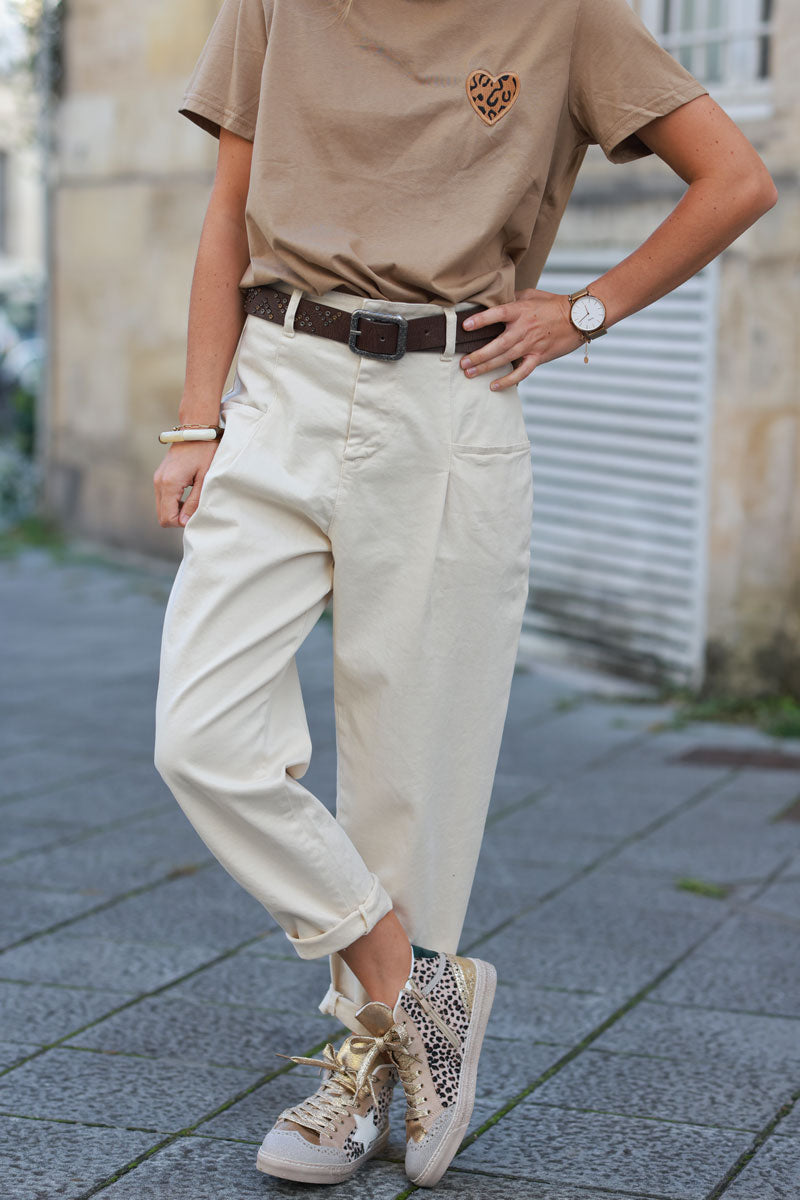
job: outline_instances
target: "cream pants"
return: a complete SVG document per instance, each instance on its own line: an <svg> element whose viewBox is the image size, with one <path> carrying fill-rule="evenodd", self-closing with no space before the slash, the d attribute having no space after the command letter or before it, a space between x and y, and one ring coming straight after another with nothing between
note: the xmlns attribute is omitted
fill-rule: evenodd
<svg viewBox="0 0 800 1200"><path fill-rule="evenodd" d="M356 355L346 345L306 334L293 324L300 291L281 286L291 296L285 326L248 315L240 343L233 389L222 398L225 430L202 486L199 505L184 528L183 552L165 612L156 711L155 765L196 831L226 870L270 911L302 959L330 955L331 985L319 1008L362 1033L354 1012L369 998L338 954L394 907L411 941L434 950L457 951L490 799L528 589L532 500L530 445L516 388L492 392L488 384L508 367L468 380L454 351L455 309L447 309L448 344L444 351L412 352L390 363ZM311 745L294 655L332 597L337 769L336 818L300 782L310 763ZM432 305L376 301L332 291L318 300L350 311L361 307L413 317L443 311Z"/></svg>

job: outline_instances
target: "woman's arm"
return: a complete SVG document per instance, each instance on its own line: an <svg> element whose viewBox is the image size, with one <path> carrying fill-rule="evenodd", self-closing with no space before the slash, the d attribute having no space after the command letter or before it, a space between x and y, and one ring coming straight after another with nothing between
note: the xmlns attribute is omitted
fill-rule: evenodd
<svg viewBox="0 0 800 1200"><path fill-rule="evenodd" d="M222 128L215 179L201 234L190 296L185 383L176 423L217 424L219 417L221 395L244 322L241 294L238 286L249 260L245 213L253 143ZM184 525L197 506L202 483L218 443L190 441L171 444L153 477L159 523L163 526ZM188 485L193 489L184 503L180 498Z"/></svg>
<svg viewBox="0 0 800 1200"><path fill-rule="evenodd" d="M588 286L607 306L607 327L667 294L706 265L777 202L775 184L754 147L719 105L708 96L701 96L644 125L636 134L690 186L670 214L638 249ZM499 321L506 322L506 331L487 345L460 361L467 374L478 374L521 358L519 366L492 385L497 389L515 385L541 363L562 356L583 343L570 321L567 296L531 289L518 293L514 303L491 308L473 318L474 327Z"/></svg>

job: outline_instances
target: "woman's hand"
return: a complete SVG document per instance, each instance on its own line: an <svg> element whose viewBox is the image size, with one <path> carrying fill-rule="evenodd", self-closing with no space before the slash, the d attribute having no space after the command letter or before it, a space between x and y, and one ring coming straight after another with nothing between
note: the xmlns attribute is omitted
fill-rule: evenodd
<svg viewBox="0 0 800 1200"><path fill-rule="evenodd" d="M482 348L470 352L459 363L468 376L479 375L515 360L521 360L516 368L491 384L493 391L515 386L540 364L562 356L583 345L584 340L570 321L568 296L534 289L515 292L516 301L487 309L464 322L466 328L472 329L496 323L506 323L505 331Z"/></svg>
<svg viewBox="0 0 800 1200"><path fill-rule="evenodd" d="M154 483L159 524L164 527L184 526L197 507L204 479L219 442L190 440L191 441L171 443L168 450L154 475ZM181 498L186 487L192 487L191 492L184 502Z"/></svg>

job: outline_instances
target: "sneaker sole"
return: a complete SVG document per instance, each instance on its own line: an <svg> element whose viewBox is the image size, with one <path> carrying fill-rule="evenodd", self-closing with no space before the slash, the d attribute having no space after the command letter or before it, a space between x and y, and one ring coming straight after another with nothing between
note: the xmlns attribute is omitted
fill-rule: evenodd
<svg viewBox="0 0 800 1200"><path fill-rule="evenodd" d="M324 1164L317 1166L303 1162L294 1162L277 1158L273 1159L259 1150L256 1162L257 1169L266 1174L293 1181L321 1184L333 1184L345 1181L352 1177L365 1162L385 1149L389 1140L389 1130L388 1125L364 1155L354 1162L335 1166Z"/></svg>
<svg viewBox="0 0 800 1200"><path fill-rule="evenodd" d="M497 977L495 968L482 960L476 959L476 984L472 1018L465 1042L462 1071L452 1124L424 1167L417 1176L407 1175L411 1182L422 1187L433 1187L445 1173L460 1145L471 1118L474 1106L478 1061L495 994Z"/></svg>

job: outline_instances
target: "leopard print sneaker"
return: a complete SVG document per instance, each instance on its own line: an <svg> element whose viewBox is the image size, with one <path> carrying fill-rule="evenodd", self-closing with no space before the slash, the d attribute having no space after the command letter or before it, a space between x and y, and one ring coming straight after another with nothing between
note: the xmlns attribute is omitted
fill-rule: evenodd
<svg viewBox="0 0 800 1200"><path fill-rule="evenodd" d="M296 1063L317 1066L327 1072L327 1077L313 1094L300 1103L284 1110L264 1139L257 1156L257 1166L262 1172L285 1179L318 1184L335 1184L349 1179L362 1164L385 1149L389 1136L389 1109L397 1073L391 1059L383 1048L381 1039L353 1034L346 1038L338 1052L328 1043L320 1059L281 1055Z"/></svg>
<svg viewBox="0 0 800 1200"><path fill-rule="evenodd" d="M406 1171L410 1180L419 1186L431 1187L441 1179L461 1143L473 1110L478 1060L495 993L496 975L494 967L484 961L413 947L413 969L392 1010L385 1004L372 1003L359 1010L358 1018L390 1051L406 1095Z"/></svg>

